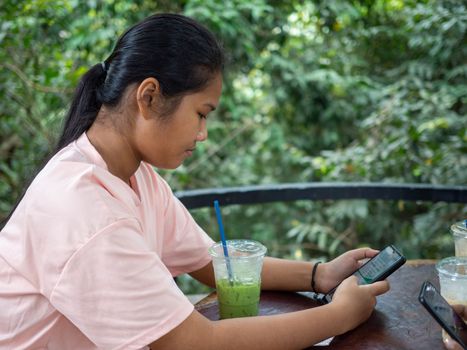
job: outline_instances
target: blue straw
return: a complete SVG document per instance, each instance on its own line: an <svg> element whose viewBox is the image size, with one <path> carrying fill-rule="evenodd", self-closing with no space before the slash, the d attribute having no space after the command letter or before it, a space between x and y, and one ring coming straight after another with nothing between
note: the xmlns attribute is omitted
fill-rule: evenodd
<svg viewBox="0 0 467 350"><path fill-rule="evenodd" d="M221 237L222 244L228 275L230 283L231 284L233 284L233 277L228 250L226 242L223 224L221 214L220 208L218 200L215 200L214 203L215 210Z"/></svg>

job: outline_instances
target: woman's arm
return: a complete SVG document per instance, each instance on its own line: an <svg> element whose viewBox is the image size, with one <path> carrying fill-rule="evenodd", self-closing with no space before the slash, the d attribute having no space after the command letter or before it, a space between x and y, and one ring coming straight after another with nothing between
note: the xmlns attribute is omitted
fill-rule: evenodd
<svg viewBox="0 0 467 350"><path fill-rule="evenodd" d="M311 290L311 277L314 264L309 262L288 260L265 257L262 272L262 289L267 290L277 290L302 291ZM333 260L329 262L320 264L317 268L315 275L315 287L317 292L327 292L338 285L345 278L349 276L362 265L361 260L375 256L379 251L368 248L361 248L346 252Z"/></svg>
<svg viewBox="0 0 467 350"><path fill-rule="evenodd" d="M311 290L311 276L314 263L303 261L288 260L268 257L265 256L261 276L261 285L263 290L275 290L302 291ZM368 248L361 248L346 252L330 262L324 263L319 265L316 271L315 278L315 283L316 291L321 292L326 292L338 285L343 279L350 275L361 266L361 259L370 258L377 254L379 251ZM214 273L212 263L208 263L206 266L189 274L194 278L203 283L211 287L215 287Z"/></svg>
<svg viewBox="0 0 467 350"><path fill-rule="evenodd" d="M261 286L263 290L276 290L299 291L311 290L311 276L314 263L303 261L288 260L268 257L265 257L262 270L261 281ZM317 270L316 277L322 272ZM322 264L318 269L323 268Z"/></svg>
<svg viewBox="0 0 467 350"><path fill-rule="evenodd" d="M352 277L343 282L336 292L333 300L330 304L310 309L279 315L240 318L217 321L210 321L196 311L177 327L151 345L151 349L193 349L214 350L245 349L303 349L329 337L344 333L360 324L370 316L376 302L375 296L385 292L388 288L387 282L378 282L372 285L358 286L356 278Z"/></svg>
<svg viewBox="0 0 467 350"><path fill-rule="evenodd" d="M200 269L192 272L191 271L190 276L202 283L210 287L215 288L215 284L214 271L212 263L213 262L209 262L209 263Z"/></svg>
<svg viewBox="0 0 467 350"><path fill-rule="evenodd" d="M287 290L291 291L310 290L311 274L313 263L301 261L297 261L265 257L262 270L261 283L263 290ZM212 261L202 268L189 274L200 282L213 288L215 288L214 270L213 271Z"/></svg>

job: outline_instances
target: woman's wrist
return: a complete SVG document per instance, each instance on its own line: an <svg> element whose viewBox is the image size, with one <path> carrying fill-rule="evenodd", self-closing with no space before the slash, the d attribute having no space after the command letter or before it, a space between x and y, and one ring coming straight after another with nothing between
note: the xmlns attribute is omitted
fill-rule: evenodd
<svg viewBox="0 0 467 350"><path fill-rule="evenodd" d="M345 333L354 327L349 326L348 319L348 314L342 312L343 308L339 303L332 302L321 307L327 307L327 314L333 321L334 331L335 335L340 335Z"/></svg>
<svg viewBox="0 0 467 350"><path fill-rule="evenodd" d="M312 291L318 293L324 293L329 291L328 284L329 286L327 274L328 263L324 263L318 262L319 265L313 265L314 273L314 275L312 270Z"/></svg>
<svg viewBox="0 0 467 350"><path fill-rule="evenodd" d="M316 277L319 264L321 264L321 261L318 261L314 263L312 267L311 280L311 291L316 293L318 292L317 285L317 281L316 283L317 278L318 277Z"/></svg>

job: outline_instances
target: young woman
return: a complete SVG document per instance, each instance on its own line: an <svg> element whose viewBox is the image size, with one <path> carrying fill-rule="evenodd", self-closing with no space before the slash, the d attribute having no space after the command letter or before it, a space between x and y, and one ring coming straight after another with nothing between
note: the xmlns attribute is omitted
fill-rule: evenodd
<svg viewBox="0 0 467 350"><path fill-rule="evenodd" d="M304 348L328 337L346 332L366 320L375 306L376 296L389 290L387 281L360 287L354 278L344 280L329 305L282 315L232 319L213 322L199 314L173 281L173 276L187 272L203 283L214 286L213 270L207 248L214 242L194 221L153 167L172 169L177 167L196 150L197 144L207 139L207 115L218 106L222 87L223 53L213 35L198 23L181 15L161 14L149 17L122 34L109 58L91 68L82 78L70 108L56 152L34 180L0 234L0 349L141 349L297 349ZM265 258L262 276L262 288L280 290L311 290L312 263ZM316 269L315 290L327 291L360 266L360 260L376 255L376 250L365 248L350 251Z"/></svg>

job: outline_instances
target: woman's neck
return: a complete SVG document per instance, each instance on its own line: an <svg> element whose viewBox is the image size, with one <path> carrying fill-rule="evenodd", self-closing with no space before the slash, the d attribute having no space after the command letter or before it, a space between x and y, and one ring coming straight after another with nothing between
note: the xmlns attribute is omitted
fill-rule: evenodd
<svg viewBox="0 0 467 350"><path fill-rule="evenodd" d="M135 153L130 140L125 135L106 123L100 122L98 118L87 132L88 139L106 163L109 172L123 180L125 183L129 184L130 177L135 173L140 164L140 160Z"/></svg>

